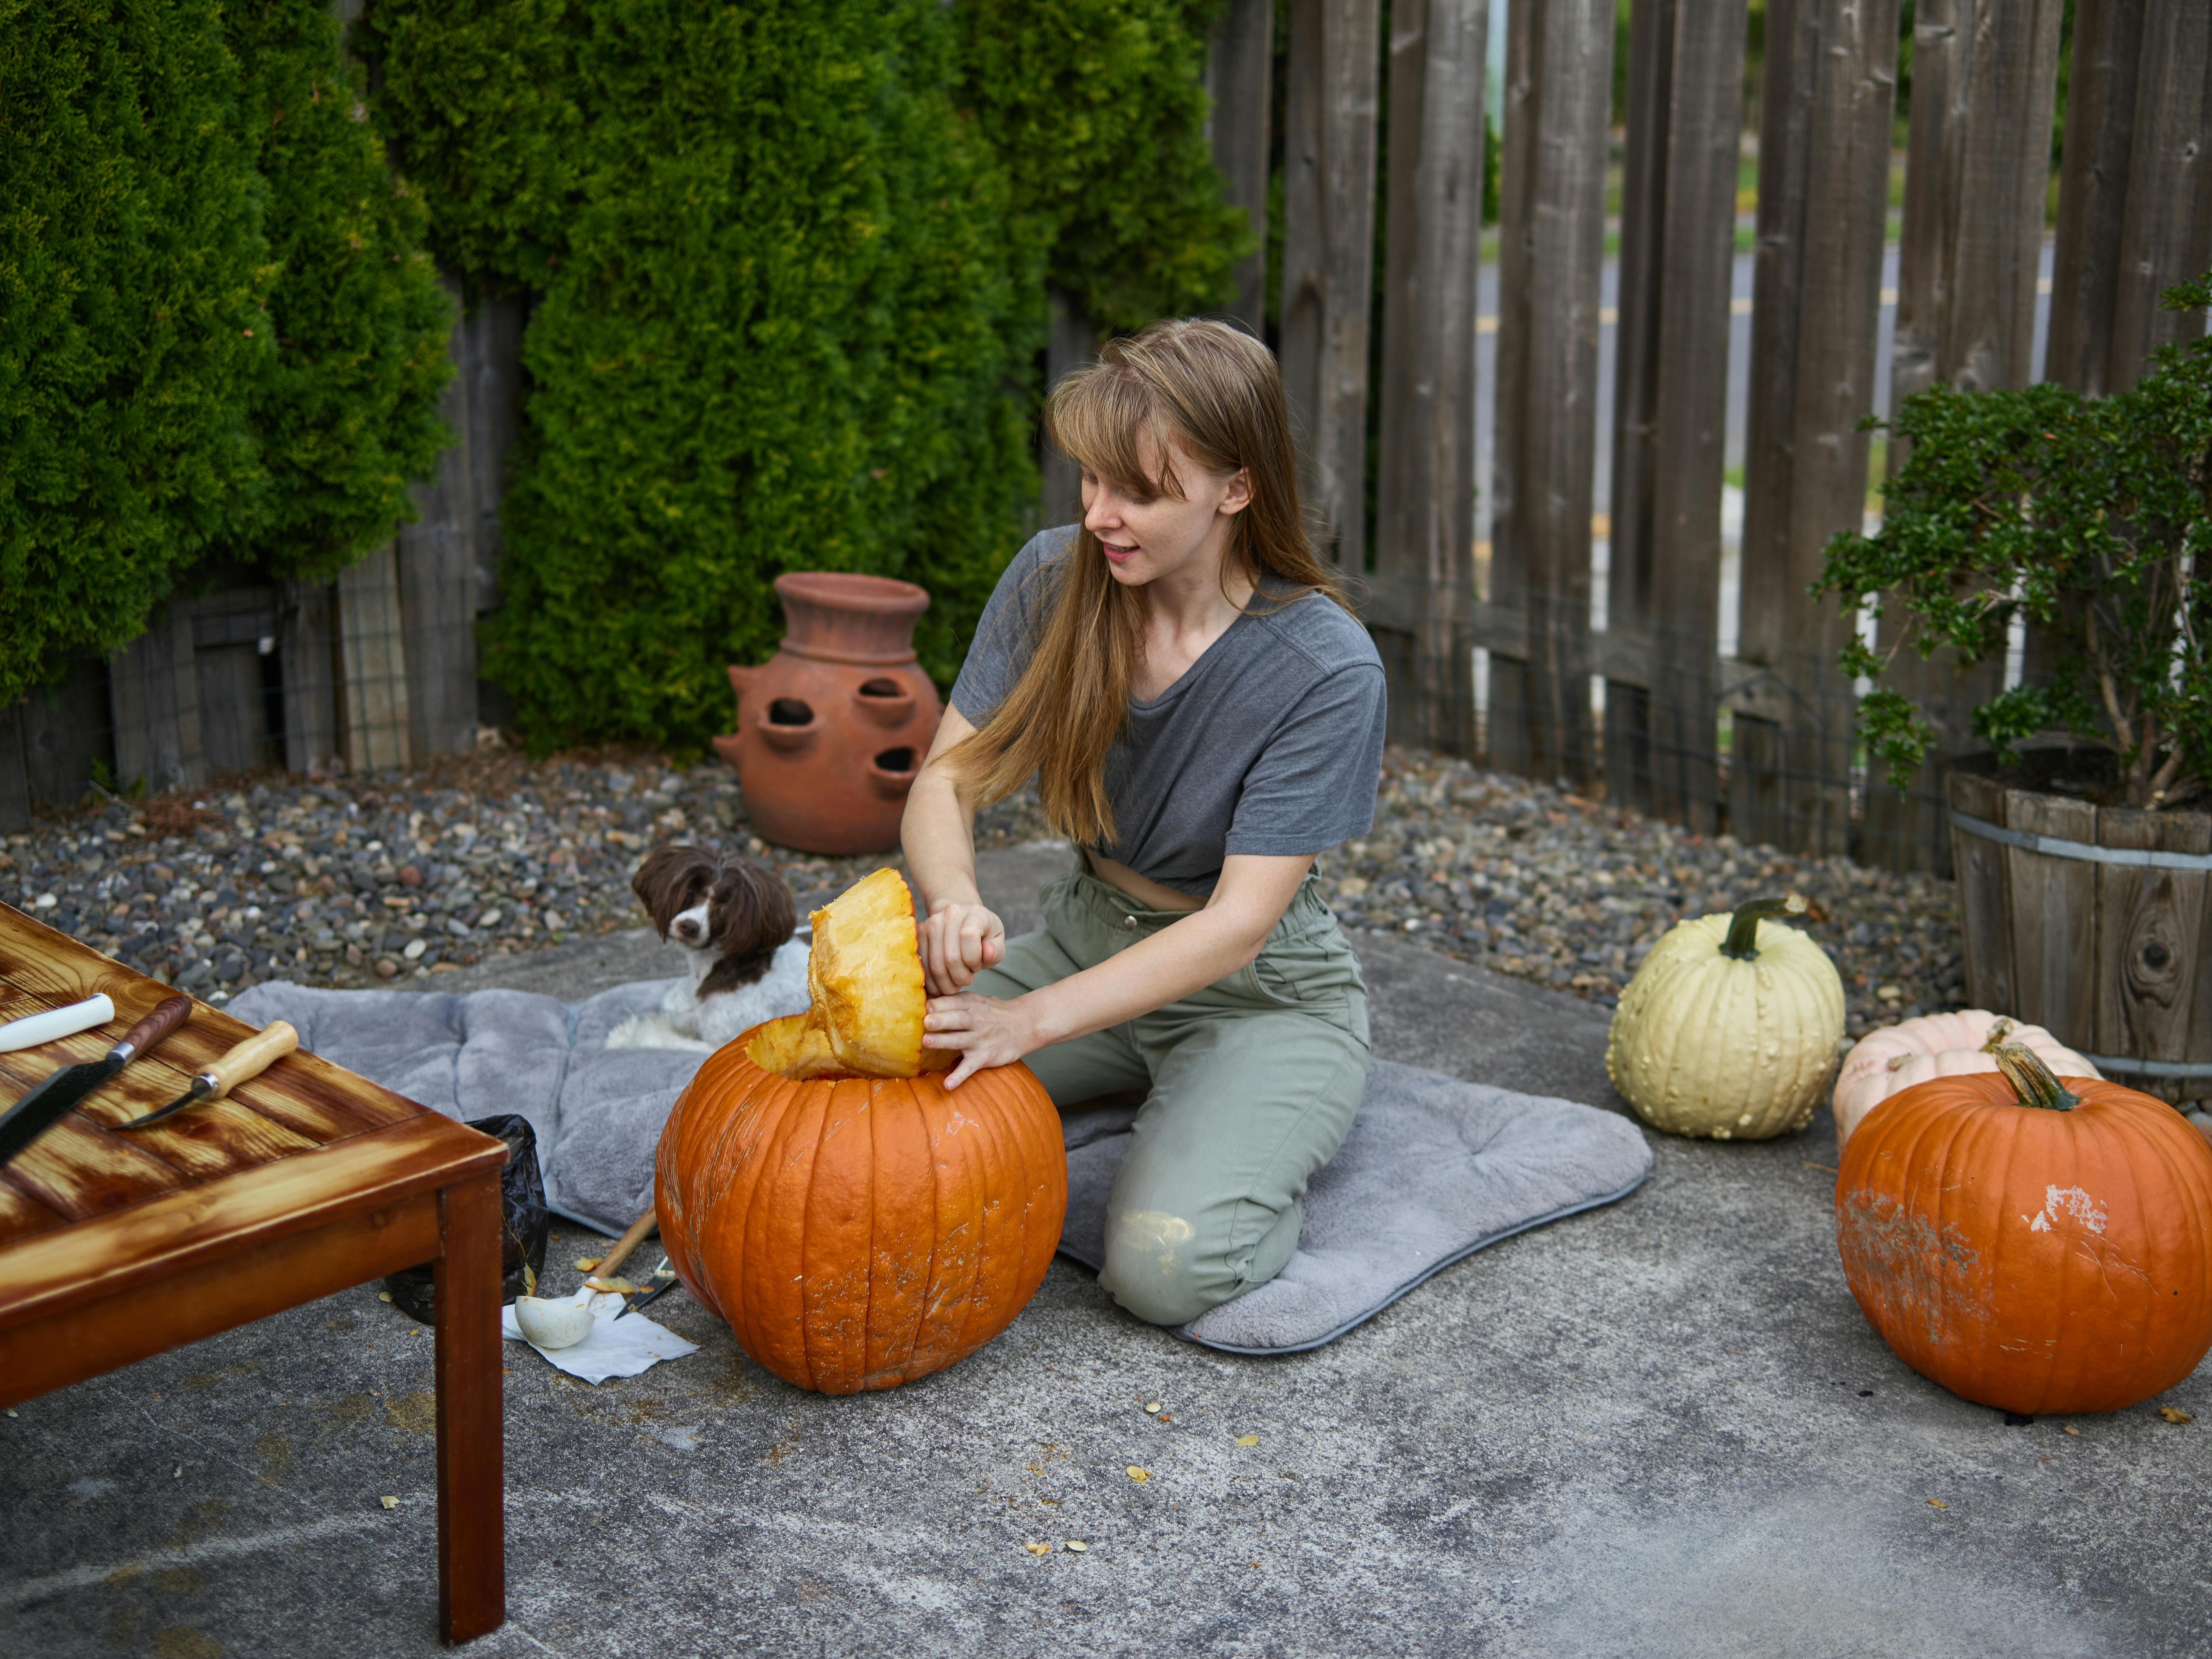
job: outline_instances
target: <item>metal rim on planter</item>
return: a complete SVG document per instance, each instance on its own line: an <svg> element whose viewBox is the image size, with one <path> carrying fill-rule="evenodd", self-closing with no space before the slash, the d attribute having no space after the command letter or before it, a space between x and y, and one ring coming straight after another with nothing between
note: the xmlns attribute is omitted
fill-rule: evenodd
<svg viewBox="0 0 2212 1659"><path fill-rule="evenodd" d="M2197 854L2150 849L2111 848L2033 832L2009 829L1953 809L1950 823L1970 834L2033 852L2091 862L2197 872L2212 871L2212 854Z"/></svg>

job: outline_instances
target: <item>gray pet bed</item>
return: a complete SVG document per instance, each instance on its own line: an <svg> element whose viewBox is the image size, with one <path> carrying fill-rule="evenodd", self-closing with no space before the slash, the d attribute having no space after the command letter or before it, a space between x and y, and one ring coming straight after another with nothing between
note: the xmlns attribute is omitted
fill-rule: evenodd
<svg viewBox="0 0 2212 1659"><path fill-rule="evenodd" d="M1336 1158L1310 1183L1300 1247L1275 1280L1184 1327L1181 1334L1210 1347L1248 1354L1287 1353L1322 1345L1362 1322L1448 1265L1509 1235L1626 1196L1650 1172L1652 1156L1639 1128L1620 1115L1571 1102L1517 1094L1378 1060L1370 1068L1363 1108ZM654 1150L667 1111L702 1059L696 1051L604 1048L606 1035L625 1018L659 1006L665 982L625 985L573 1006L535 994L494 990L465 994L317 991L280 981L254 987L231 1005L236 1017L258 1025L282 1018L298 1028L303 1046L441 1112L464 1119L518 1112L533 1123L549 1202L568 1217L617 1231L653 1203ZM1095 1270L1101 1262L1108 1197L1127 1141L1133 1109L1072 1114L1066 1121L1071 1201L1060 1249Z"/></svg>

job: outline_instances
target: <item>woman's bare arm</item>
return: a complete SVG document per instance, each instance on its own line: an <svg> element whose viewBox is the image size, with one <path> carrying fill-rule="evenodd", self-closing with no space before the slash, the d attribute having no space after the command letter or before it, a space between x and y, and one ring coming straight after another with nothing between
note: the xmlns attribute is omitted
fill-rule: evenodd
<svg viewBox="0 0 2212 1659"><path fill-rule="evenodd" d="M954 1087L975 1070L1011 1063L1039 1048L1107 1028L1159 1008L1215 982L1254 961L1310 867L1314 856L1247 855L1229 856L1208 904L1094 967L1014 999L1000 1000L970 993L934 997L926 1023L931 1046L962 1052L962 1060L946 1079Z"/></svg>
<svg viewBox="0 0 2212 1659"><path fill-rule="evenodd" d="M957 709L947 705L920 773L910 787L900 834L908 875L927 915L918 933L927 986L932 994L950 994L963 990L978 971L1003 959L1005 933L1002 921L981 902L975 879L972 827L975 805L945 759L945 753L975 730Z"/></svg>

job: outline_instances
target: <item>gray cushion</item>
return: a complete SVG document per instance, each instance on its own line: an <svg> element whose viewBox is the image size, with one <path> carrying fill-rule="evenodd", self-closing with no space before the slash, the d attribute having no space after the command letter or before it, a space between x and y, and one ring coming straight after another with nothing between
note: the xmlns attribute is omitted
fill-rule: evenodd
<svg viewBox="0 0 2212 1659"><path fill-rule="evenodd" d="M1180 1334L1207 1346L1247 1354L1287 1352L1318 1346L1362 1322L1453 1261L1513 1233L1626 1196L1650 1173L1652 1154L1641 1130L1622 1115L1565 1100L1531 1097L1377 1060L1370 1067L1362 1109L1336 1158L1314 1177L1306 1194L1301 1244L1276 1279L1200 1317ZM445 1114L466 1119L516 1111L533 1123L550 1204L572 1218L617 1231L653 1203L653 1154L667 1112L703 1058L696 1051L604 1048L606 1034L623 1019L659 1006L665 982L628 984L572 1006L538 994L495 989L466 994L316 991L279 981L252 988L231 1008L251 1024L286 1018L311 1050ZM1060 1249L1095 1270L1100 1264L1111 1184L1128 1144L1133 1109L1105 1109L1066 1117L1070 1201Z"/></svg>

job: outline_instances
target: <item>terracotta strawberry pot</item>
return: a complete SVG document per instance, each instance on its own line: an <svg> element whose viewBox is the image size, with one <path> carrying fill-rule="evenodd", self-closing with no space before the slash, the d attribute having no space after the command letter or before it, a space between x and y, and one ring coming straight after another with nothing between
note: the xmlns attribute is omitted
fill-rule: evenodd
<svg viewBox="0 0 2212 1659"><path fill-rule="evenodd" d="M714 739L716 750L736 769L754 826L769 841L801 851L842 855L879 852L896 848L905 798L939 723L940 706L933 685L918 665L912 644L913 628L931 601L921 587L892 579L843 573L804 572L780 575L774 584L785 609L787 633L767 665L728 670L738 700L737 732Z"/></svg>

